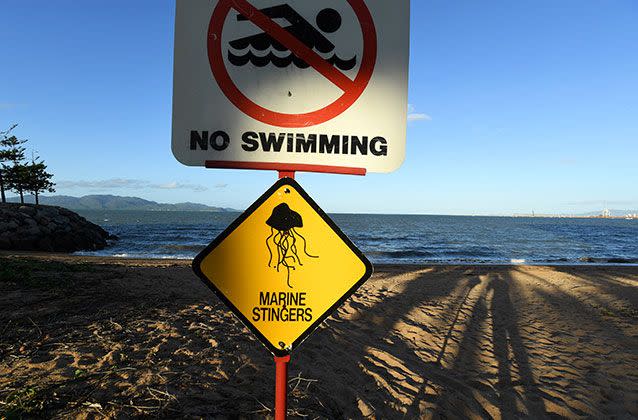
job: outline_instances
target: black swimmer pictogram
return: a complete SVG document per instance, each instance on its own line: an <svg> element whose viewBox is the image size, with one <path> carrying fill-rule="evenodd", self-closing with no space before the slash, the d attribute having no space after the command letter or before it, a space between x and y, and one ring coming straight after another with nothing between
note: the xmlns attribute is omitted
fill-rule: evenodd
<svg viewBox="0 0 638 420"><path fill-rule="evenodd" d="M267 266L276 268L278 272L281 265L287 269L287 283L288 287L292 288L290 281L290 271L296 269L296 265L303 266L300 258L298 254L297 241L299 237L303 242L303 253L310 258L318 258L318 256L310 255L307 250L307 240L295 229L303 227L303 221L300 214L290 209L288 205L284 203L275 207L271 215L265 223L271 228L271 233L266 240L266 244L270 257ZM277 262L273 265L273 259L274 255L269 242L271 240L277 251Z"/></svg>
<svg viewBox="0 0 638 420"><path fill-rule="evenodd" d="M291 24L282 28L288 32L312 50L316 50L323 54L329 54L335 50L335 45L321 33L334 33L342 26L342 17L335 9L325 8L316 15L316 23L318 30L298 13L288 4L284 4L259 10L271 19L285 19ZM268 33L263 32L258 34L237 39L229 43L231 48L228 52L228 59L231 64L240 67L250 63L258 67L263 67L271 63L280 68L285 68L292 64L303 69L310 67L304 60L298 57L286 47L271 37ZM358 61L356 55L349 59L341 59L335 51L326 61L341 70L346 71L353 69ZM254 54L249 48L264 52L270 48L280 52L289 52L288 56L280 57L271 50L264 56ZM248 17L239 14L236 21L248 21ZM239 51L249 49L246 53L239 55Z"/></svg>

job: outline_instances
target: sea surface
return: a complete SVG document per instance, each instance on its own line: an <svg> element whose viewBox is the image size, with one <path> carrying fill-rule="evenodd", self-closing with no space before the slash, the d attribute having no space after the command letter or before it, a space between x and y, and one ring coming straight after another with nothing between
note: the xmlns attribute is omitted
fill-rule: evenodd
<svg viewBox="0 0 638 420"><path fill-rule="evenodd" d="M606 219L530 218L449 216L341 214L330 216L344 232L367 256L373 263L388 264L638 264L638 220ZM239 213L124 211L79 211L86 218L121 238L103 251L83 253L83 255L113 256L132 258L162 258L191 259L238 217Z"/></svg>

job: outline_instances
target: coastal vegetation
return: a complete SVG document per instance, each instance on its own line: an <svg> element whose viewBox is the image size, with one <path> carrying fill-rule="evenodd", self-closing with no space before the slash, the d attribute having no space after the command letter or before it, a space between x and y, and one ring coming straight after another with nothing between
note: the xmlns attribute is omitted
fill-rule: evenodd
<svg viewBox="0 0 638 420"><path fill-rule="evenodd" d="M51 180L53 175L47 171L47 167L42 159L34 153L32 153L31 160L26 160L25 155L26 149L23 145L28 141L11 134L17 126L17 124L11 126L7 131L0 132L0 194L2 203L6 203L6 191L14 191L20 196L20 202L24 204L24 195L30 193L34 195L36 204L39 204L39 197L41 192L55 192L55 185Z"/></svg>

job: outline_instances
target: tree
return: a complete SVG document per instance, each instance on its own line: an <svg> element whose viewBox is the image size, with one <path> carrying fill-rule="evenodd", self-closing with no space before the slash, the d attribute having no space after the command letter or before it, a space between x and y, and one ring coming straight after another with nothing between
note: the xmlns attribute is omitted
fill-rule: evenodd
<svg viewBox="0 0 638 420"><path fill-rule="evenodd" d="M12 162L12 167L2 163L2 170L6 175L3 182L8 190L14 190L18 192L21 198L21 203L24 203L24 189L27 179L26 166L22 163L25 157L25 149L22 145L28 140L19 139L15 136L7 136L17 125L13 125L9 131L4 133L0 144L3 148L2 152L2 161L7 162Z"/></svg>
<svg viewBox="0 0 638 420"><path fill-rule="evenodd" d="M5 191L10 190L16 191L19 194L21 203L24 204L24 194L31 192L35 195L36 204L39 204L39 194L42 192L55 192L54 188L55 184L51 181L52 175L46 171L47 167L39 157L32 156L31 163L24 163L25 157L25 147L23 146L28 140L19 139L15 136L10 136L11 131L18 125L14 125L4 132L0 132L0 187L2 198L2 202L6 202Z"/></svg>
<svg viewBox="0 0 638 420"><path fill-rule="evenodd" d="M7 189L5 176L7 168L6 162L14 162L24 160L24 148L20 146L27 141L25 140L21 141L14 136L9 137L9 135L13 129L18 125L16 123L7 130L0 133L0 194L2 203L6 202L5 190Z"/></svg>
<svg viewBox="0 0 638 420"><path fill-rule="evenodd" d="M21 204L24 204L24 193L28 191L29 175L29 166L19 162L10 167L5 167L5 172L6 174L5 181L8 190L13 190L19 193Z"/></svg>
<svg viewBox="0 0 638 420"><path fill-rule="evenodd" d="M40 157L34 157L29 165L26 165L26 191L34 193L36 205L39 205L39 192L55 192L55 183L51 182L52 175L46 171L47 167L44 163L44 161L38 161Z"/></svg>

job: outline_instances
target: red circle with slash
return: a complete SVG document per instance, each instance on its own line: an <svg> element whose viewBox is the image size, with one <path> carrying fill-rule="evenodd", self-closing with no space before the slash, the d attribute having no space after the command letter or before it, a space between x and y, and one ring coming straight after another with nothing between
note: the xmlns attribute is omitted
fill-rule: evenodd
<svg viewBox="0 0 638 420"><path fill-rule="evenodd" d="M294 128L312 126L326 122L340 115L353 105L365 90L373 74L377 56L377 38L376 29L370 12L363 0L346 0L355 12L361 26L363 37L363 53L360 68L353 81L251 4L246 0L221 0L215 8L210 21L208 33L208 57L213 74L221 90L234 105L247 115L269 125ZM344 92L337 100L323 108L308 113L296 114L281 113L267 109L257 104L241 92L230 76L223 59L222 34L224 23L231 9L235 9L249 20L316 70Z"/></svg>

